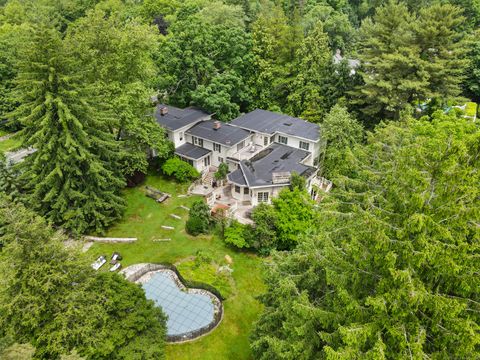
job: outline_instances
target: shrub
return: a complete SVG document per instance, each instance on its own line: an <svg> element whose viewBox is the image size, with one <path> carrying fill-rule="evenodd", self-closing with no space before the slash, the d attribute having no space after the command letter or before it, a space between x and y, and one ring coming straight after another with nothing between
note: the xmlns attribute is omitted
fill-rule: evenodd
<svg viewBox="0 0 480 360"><path fill-rule="evenodd" d="M232 245L238 248L246 248L251 246L250 242L249 244L250 237L248 233L247 226L239 223L238 221L233 221L230 226L225 229L224 236L224 242L227 244Z"/></svg>
<svg viewBox="0 0 480 360"><path fill-rule="evenodd" d="M222 180L226 179L228 172L228 165L225 163L221 163L219 166L217 171L214 176L216 180Z"/></svg>
<svg viewBox="0 0 480 360"><path fill-rule="evenodd" d="M176 157L174 157L169 159L163 164L162 169L163 173L169 176L173 176L177 181L184 183L198 178L200 174L194 167L187 163Z"/></svg>
<svg viewBox="0 0 480 360"><path fill-rule="evenodd" d="M188 233L194 236L204 233L208 233L211 227L212 219L210 214L210 210L207 204L203 200L199 200L192 204L189 214L189 218L186 223L186 229Z"/></svg>

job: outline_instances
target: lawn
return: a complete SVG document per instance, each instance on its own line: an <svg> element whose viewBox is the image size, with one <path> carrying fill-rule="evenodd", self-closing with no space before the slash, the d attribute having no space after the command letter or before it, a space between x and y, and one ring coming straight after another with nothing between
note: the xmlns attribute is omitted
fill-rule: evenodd
<svg viewBox="0 0 480 360"><path fill-rule="evenodd" d="M0 141L0 153L4 153L5 152L10 151L20 146L21 142L21 141L18 137L14 136L4 141ZM4 133L5 134L1 135L0 136L6 135L8 134Z"/></svg>
<svg viewBox="0 0 480 360"><path fill-rule="evenodd" d="M211 257L215 264L225 264L225 255L229 255L233 260L231 267L233 271L232 275L233 289L227 293L228 297L224 302L224 317L220 325L211 333L192 342L181 344L172 344L167 346L167 359L179 360L184 359L250 359L251 355L248 340L254 321L258 318L262 305L255 299L264 289L262 278L262 259L252 254L237 252L225 246L217 236L206 236L192 237L186 234L184 227L189 212L179 206L189 206L199 197L177 197L186 193L187 185L181 185L158 176L149 175L146 184L169 193L173 196L160 205L143 194L142 186L125 190L124 197L128 205L123 219L110 229L105 236L116 237L137 237L139 241L129 244L94 244L86 254L92 261L100 254L110 255L114 251L119 251L124 258L122 262L123 266L143 262L163 263L161 262L175 263L181 261L188 261L200 250ZM187 280L204 280L209 278L202 273L196 275L190 271L183 274ZM174 226L175 230L163 230L162 225ZM182 217L179 221L169 215L173 213ZM169 242L158 242L153 240L171 238Z"/></svg>

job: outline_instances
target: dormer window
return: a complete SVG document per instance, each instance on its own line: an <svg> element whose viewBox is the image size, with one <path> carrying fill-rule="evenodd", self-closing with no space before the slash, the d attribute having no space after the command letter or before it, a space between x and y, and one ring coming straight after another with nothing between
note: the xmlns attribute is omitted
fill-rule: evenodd
<svg viewBox="0 0 480 360"><path fill-rule="evenodd" d="M278 141L279 143L287 145L288 141L288 138L284 136L278 135Z"/></svg>
<svg viewBox="0 0 480 360"><path fill-rule="evenodd" d="M304 150L309 151L309 145L311 145L307 142L301 141L299 143L299 148Z"/></svg>

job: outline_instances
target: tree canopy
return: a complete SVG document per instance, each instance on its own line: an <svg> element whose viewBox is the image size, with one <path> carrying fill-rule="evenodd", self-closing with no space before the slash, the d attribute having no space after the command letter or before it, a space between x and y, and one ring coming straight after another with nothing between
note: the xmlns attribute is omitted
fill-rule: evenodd
<svg viewBox="0 0 480 360"><path fill-rule="evenodd" d="M474 123L438 112L431 119L407 120L380 126L368 138L367 145L356 145L348 160L350 168L336 184L337 188L321 206L321 215L316 237L306 237L293 252L277 255L267 277L268 290L263 299L265 311L256 326L252 345L256 358L348 359L355 358L474 358L479 346L479 298L480 282L475 274L478 270L479 233L479 133Z"/></svg>
<svg viewBox="0 0 480 360"><path fill-rule="evenodd" d="M145 298L144 292L136 285L113 273L95 273L86 262L77 248L65 248L65 236L49 227L44 220L20 205L14 205L1 197L0 202L0 242L4 245L0 253L0 330L0 338L9 337L15 342L32 344L35 348L34 359L57 358L62 354L69 354L74 350L86 358L139 359L158 359L163 357L166 319L161 310Z"/></svg>

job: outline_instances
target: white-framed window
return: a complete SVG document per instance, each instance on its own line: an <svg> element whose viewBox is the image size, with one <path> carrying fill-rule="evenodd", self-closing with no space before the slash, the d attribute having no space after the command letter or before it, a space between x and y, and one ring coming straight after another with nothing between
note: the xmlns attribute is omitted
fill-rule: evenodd
<svg viewBox="0 0 480 360"><path fill-rule="evenodd" d="M250 188L246 187L244 189L244 193L243 191L244 195L249 195L249 189Z"/></svg>
<svg viewBox="0 0 480 360"><path fill-rule="evenodd" d="M218 162L223 163L224 162L224 158L220 157L218 157Z"/></svg>
<svg viewBox="0 0 480 360"><path fill-rule="evenodd" d="M257 199L259 203L266 202L268 202L269 194L269 192L258 192L257 195Z"/></svg>
<svg viewBox="0 0 480 360"><path fill-rule="evenodd" d="M266 136L264 136L264 146L267 146L269 141L269 138Z"/></svg>
<svg viewBox="0 0 480 360"><path fill-rule="evenodd" d="M279 143L287 145L288 141L288 138L284 136L278 135L278 141Z"/></svg>
<svg viewBox="0 0 480 360"><path fill-rule="evenodd" d="M270 139L270 143L273 143L275 140L275 136L271 136Z"/></svg>
<svg viewBox="0 0 480 360"><path fill-rule="evenodd" d="M213 147L214 151L219 152L221 152L221 145L216 143L213 143Z"/></svg>
<svg viewBox="0 0 480 360"><path fill-rule="evenodd" d="M236 193L240 193L240 187L236 185L235 186L235 191Z"/></svg>
<svg viewBox="0 0 480 360"><path fill-rule="evenodd" d="M244 141L243 141L238 144L237 145L237 151L240 151L243 147L244 149L245 143Z"/></svg>
<svg viewBox="0 0 480 360"><path fill-rule="evenodd" d="M299 143L299 148L307 151L309 150L309 145L311 145L307 142L301 141Z"/></svg>
<svg viewBox="0 0 480 360"><path fill-rule="evenodd" d="M195 145L199 145L197 146L203 147L203 139L198 138L194 136L192 136L192 143Z"/></svg>

